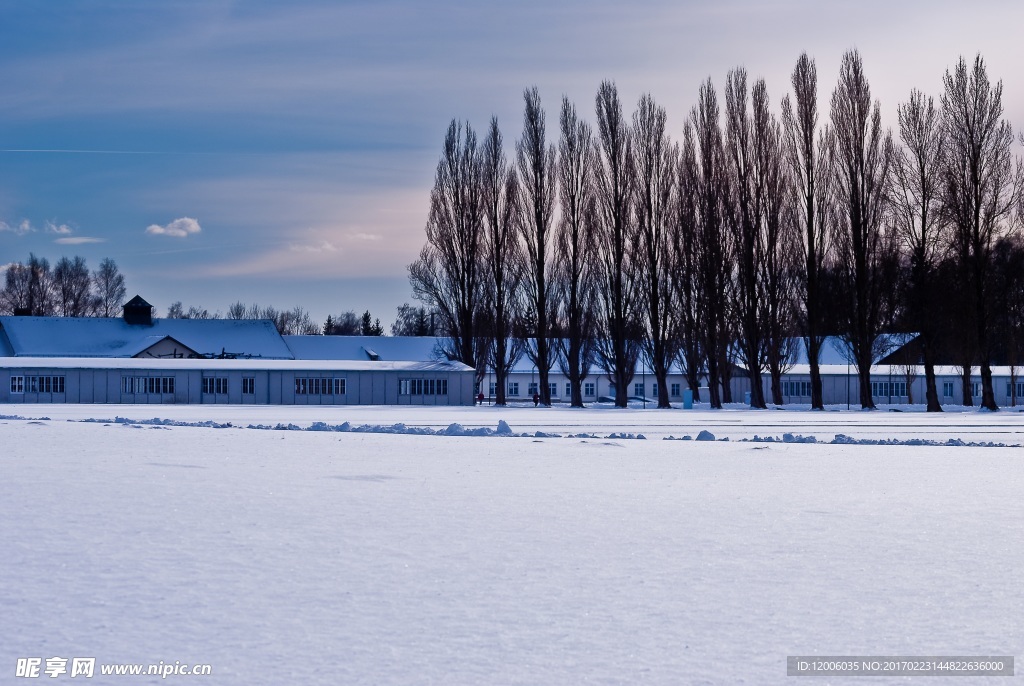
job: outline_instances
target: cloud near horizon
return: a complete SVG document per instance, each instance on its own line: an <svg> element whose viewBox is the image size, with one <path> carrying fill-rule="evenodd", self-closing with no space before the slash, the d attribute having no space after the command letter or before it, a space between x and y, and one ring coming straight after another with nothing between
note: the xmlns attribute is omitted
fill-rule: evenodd
<svg viewBox="0 0 1024 686"><path fill-rule="evenodd" d="M56 239L54 243L62 245L76 245L98 243L106 242L107 239L103 238L82 236L80 237L65 237Z"/></svg>
<svg viewBox="0 0 1024 686"><path fill-rule="evenodd" d="M289 243L289 250L295 252L309 252L313 253L328 252L335 252L338 250L334 245L327 241L323 241L322 243L317 245L309 244L303 244Z"/></svg>
<svg viewBox="0 0 1024 686"><path fill-rule="evenodd" d="M189 217L183 217L174 220L165 226L153 224L146 228L146 233L150 235L164 235L182 238L201 232L201 227L197 220Z"/></svg>

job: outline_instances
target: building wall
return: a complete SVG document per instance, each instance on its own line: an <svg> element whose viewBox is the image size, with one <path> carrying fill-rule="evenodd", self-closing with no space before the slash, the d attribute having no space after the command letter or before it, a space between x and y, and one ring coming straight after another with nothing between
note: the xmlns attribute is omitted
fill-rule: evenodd
<svg viewBox="0 0 1024 686"><path fill-rule="evenodd" d="M912 377L909 386L910 395L895 395L892 385L908 383L906 377L901 374L872 376L872 382L880 385L882 392L873 396L875 404L909 404L924 405L926 400L926 384L923 376ZM860 406L858 379L855 374L848 376L822 375L823 404ZM936 387L940 403L946 405L964 405L961 378L956 375L941 374L936 376ZM1006 376L994 376L993 381L995 400L1000 407L1012 407L1013 398L1009 387L1010 379ZM972 383L976 390L971 399L972 405L977 406L981 403L980 378L973 375ZM784 401L788 404L810 404L810 396L784 395ZM809 375L786 374L782 376L783 381L810 383ZM770 379L765 379L766 398L770 400ZM1016 405L1024 405L1024 394L1017 393ZM1018 390L1024 390L1018 380Z"/></svg>
<svg viewBox="0 0 1024 686"><path fill-rule="evenodd" d="M825 405L844 405L849 401L851 407L859 405L859 393L856 373L849 375L822 375L823 396ZM946 374L937 376L937 390L941 404L963 405L960 376ZM510 374L507 381L518 384L519 394L506 396L509 402L528 402L532 400L530 384L539 381L537 373L517 371ZM629 397L642 396L656 403L655 378L651 375L636 375L630 385ZM585 404L597 402L599 398L610 398L614 396L610 381L606 374L592 374L584 380L595 385L595 395L583 397ZM993 380L997 405L1011 407L1011 396L1007 388L1009 381L1008 376L996 376ZM549 374L549 382L557 384L557 393L552 396L553 403L569 403L570 397L566 391L567 377L559 372ZM746 393L750 391L749 378L735 376L731 381L733 402L744 402ZM683 374L670 374L668 378L669 390L676 384L680 392L676 396L670 392L670 402L677 405L683 402L682 393L689 387ZM913 404L925 404L925 378L921 375L912 378L910 388ZM889 384L906 383L905 375L891 375L872 376L872 381L884 385L880 387L887 391L893 390ZM886 394L875 396L875 404L907 404L909 397ZM485 375L480 387L488 403L494 400L489 386L496 381L492 372ZM784 404L810 404L810 395L784 395ZM809 374L783 374L783 382L802 382L809 384ZM771 378L764 374L762 381L766 400L771 403ZM980 405L980 379L975 375L972 380L979 389L973 399L973 405ZM702 386L699 400L708 402L708 390ZM1017 395L1017 405L1024 406L1024 391ZM643 385L644 393L636 393L635 384ZM944 384L951 384L950 394L944 394ZM1018 381L1018 390L1023 391L1024 381Z"/></svg>
<svg viewBox="0 0 1024 686"><path fill-rule="evenodd" d="M0 371L0 403L220 404L340 405L361 404L473 405L473 371L426 372L391 370L358 371L218 370L214 367L206 370L79 369L2 367ZM64 393L31 391L23 381L21 393L12 393L11 377L63 377ZM398 393L402 379L426 379L447 382L447 394L413 395ZM322 390L325 378L330 385L331 393L311 393L310 379L318 379ZM345 394L334 395L334 379L345 380ZM253 393L242 394L242 378L252 378ZM159 380L159 392L148 393L150 377ZM173 378L173 392L163 392L163 378ZM296 378L306 380L306 393L297 393ZM124 377L132 377L135 384L126 387L137 392L126 392ZM217 393L225 383L218 384L215 379L226 379L226 393ZM207 387L212 393L203 393L203 378L210 380Z"/></svg>
<svg viewBox="0 0 1024 686"><path fill-rule="evenodd" d="M518 395L507 395L507 401L532 401L531 384L539 382L539 376L534 372L516 371L509 375L508 382L518 384ZM628 391L629 397L646 397L649 401L657 402L656 380L653 374L637 374L630 383ZM614 393L611 381L605 373L592 373L584 380L584 384L593 383L595 387L594 395L584 395L584 404L596 402L601 398L614 398ZM569 382L568 377L560 372L551 371L548 382L556 384L557 393L552 395L552 403L569 403L571 399L566 387ZM683 374L670 374L667 379L671 403L683 403L682 393L689 387ZM750 391L749 378L736 376L731 379L730 384L733 402L743 402L746 392ZM489 386L496 381L492 372L484 376L480 389L489 402L494 399ZM706 402L708 398L706 387L702 387L700 400ZM673 386L678 386L678 394L671 394Z"/></svg>

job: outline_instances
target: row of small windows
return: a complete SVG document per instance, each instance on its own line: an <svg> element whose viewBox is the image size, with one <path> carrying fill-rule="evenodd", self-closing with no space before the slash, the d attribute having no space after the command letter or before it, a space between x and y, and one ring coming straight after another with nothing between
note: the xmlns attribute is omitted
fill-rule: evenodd
<svg viewBox="0 0 1024 686"><path fill-rule="evenodd" d="M227 394L229 386L227 377L202 377L202 394Z"/></svg>
<svg viewBox="0 0 1024 686"><path fill-rule="evenodd" d="M414 396L427 395L448 395L448 379L399 379L399 395L410 395Z"/></svg>
<svg viewBox="0 0 1024 686"><path fill-rule="evenodd" d="M811 397L811 385L809 381L782 381L782 395L789 397Z"/></svg>
<svg viewBox="0 0 1024 686"><path fill-rule="evenodd" d="M124 394L174 394L175 390L175 379L173 376L169 377L142 377L126 376L122 378L121 390Z"/></svg>
<svg viewBox="0 0 1024 686"><path fill-rule="evenodd" d="M907 397L907 385L905 381L879 381L871 383L872 391L872 396L876 398L899 397Z"/></svg>
<svg viewBox="0 0 1024 686"><path fill-rule="evenodd" d="M295 395L346 395L346 380L342 378L303 377L295 379Z"/></svg>
<svg viewBox="0 0 1024 686"><path fill-rule="evenodd" d="M584 382L582 388L583 398L592 398L596 396L596 382ZM506 395L513 397L519 397L520 383L515 381L507 381ZM677 398L681 396L681 384L673 382L670 386L670 396ZM527 387L527 396L530 397L539 392L539 384L535 382L530 382ZM645 385L637 382L634 386L634 395L642 397L645 393ZM553 382L549 384L551 397L558 397L558 384ZM497 383L492 381L489 385L489 395L492 397L496 395ZM571 397L571 384L567 382L564 385L565 397ZM658 383L652 383L652 396L658 396ZM609 392L614 392L615 385L611 383Z"/></svg>
<svg viewBox="0 0 1024 686"><path fill-rule="evenodd" d="M65 393L65 376L11 376L11 394L22 394L26 392L33 393Z"/></svg>

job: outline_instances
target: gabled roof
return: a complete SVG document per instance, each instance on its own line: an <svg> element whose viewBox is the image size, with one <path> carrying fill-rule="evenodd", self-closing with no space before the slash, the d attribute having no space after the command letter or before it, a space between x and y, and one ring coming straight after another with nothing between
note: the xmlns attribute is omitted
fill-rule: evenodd
<svg viewBox="0 0 1024 686"><path fill-rule="evenodd" d="M9 317L0 317L0 328L8 341L11 354L18 357L99 357L104 358L133 357L168 336L200 355L217 356L257 357L268 359L292 359L291 352L270 320L154 319L152 326L132 325L119 318Z"/></svg>
<svg viewBox="0 0 1024 686"><path fill-rule="evenodd" d="M153 306L146 301L139 295L135 295L133 298L123 305L123 307L145 307L152 308Z"/></svg>
<svg viewBox="0 0 1024 686"><path fill-rule="evenodd" d="M168 335L154 335L145 337L137 342L137 350L126 349L130 357L135 357L139 356L153 358L160 357L150 352L146 353L160 343L167 341L174 345L177 349L178 356L183 357L189 357L198 354L173 337Z"/></svg>

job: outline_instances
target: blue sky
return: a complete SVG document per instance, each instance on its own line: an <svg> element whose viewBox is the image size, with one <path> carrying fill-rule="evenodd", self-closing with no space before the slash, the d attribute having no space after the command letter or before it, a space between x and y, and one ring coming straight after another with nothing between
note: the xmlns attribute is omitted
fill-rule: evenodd
<svg viewBox="0 0 1024 686"><path fill-rule="evenodd" d="M479 130L496 114L510 149L521 130L522 89L538 85L554 133L559 99L567 94L589 118L600 80L613 78L629 108L646 91L668 109L670 130L678 136L701 81L710 75L720 89L730 68L743 64L753 77L764 76L777 109L794 62L803 49L817 59L823 117L844 49L858 47L887 123L913 86L939 95L942 73L962 55L984 54L992 77L1004 79L1007 116L1017 130L1024 126L1024 84L1019 77L1024 9L1019 2L840 2L725 0L721 2L450 2L262 2L94 1L0 2L0 60L4 76L0 104L0 266L36 253L53 261L64 255L83 255L94 269L106 255L118 261L131 291L147 298L162 314L174 300L223 312L235 300L279 307L304 306L319 320L347 309L369 309L387 323L400 303L412 300L405 269L423 244L429 192L445 129L451 118L467 119Z"/></svg>

